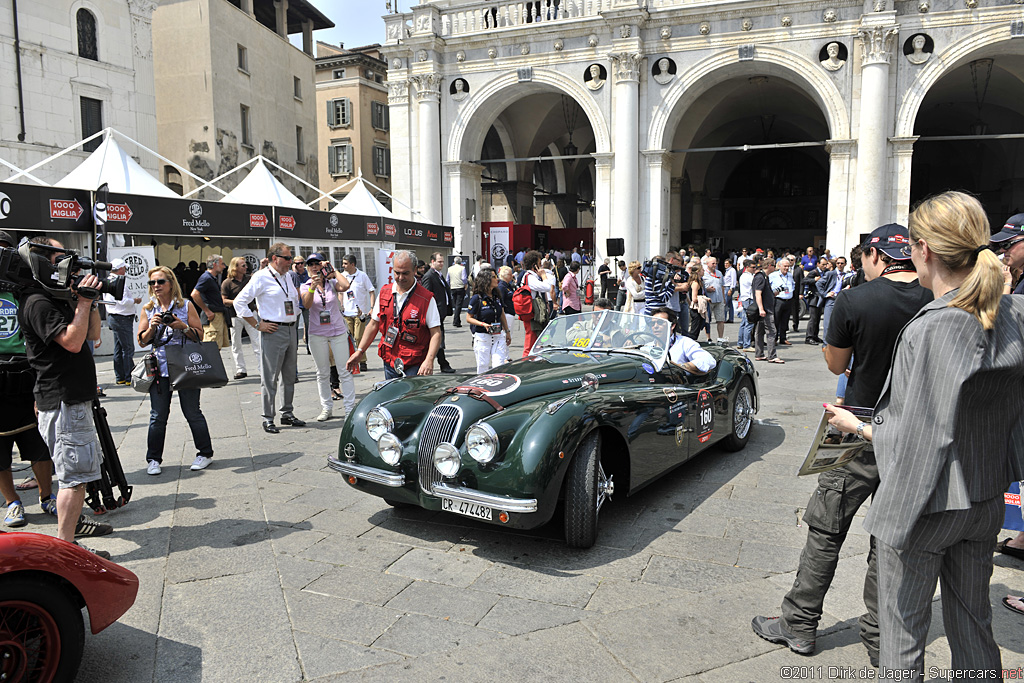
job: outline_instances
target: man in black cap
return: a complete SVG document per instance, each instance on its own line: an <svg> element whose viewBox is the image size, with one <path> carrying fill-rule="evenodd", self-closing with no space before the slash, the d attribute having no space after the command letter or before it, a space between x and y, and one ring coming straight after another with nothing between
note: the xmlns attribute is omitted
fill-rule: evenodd
<svg viewBox="0 0 1024 683"><path fill-rule="evenodd" d="M863 245L862 265L867 282L839 293L826 334L825 360L831 373L839 375L851 367L846 393L846 405L874 408L889 372L897 338L904 325L933 297L930 291L920 286L911 260L908 228L892 223L874 230ZM788 645L795 653L810 654L814 651L817 626L822 614L824 597L832 581L844 541L857 511L879 485L879 474L871 446L847 465L820 474L816 491L812 494L803 518L809 529L794 585L783 600L781 617L754 617L752 627L757 635L769 641ZM860 618L860 634L873 665L877 663L879 640L877 613L877 566L872 542L864 588L864 601L868 612Z"/></svg>
<svg viewBox="0 0 1024 683"><path fill-rule="evenodd" d="M1024 265L1024 213L1020 213L1009 218L1001 229L990 238L996 252L1002 254L1004 281L1004 294L1024 294L1024 278L1019 277ZM1015 277L1019 280L1015 288L1013 282Z"/></svg>

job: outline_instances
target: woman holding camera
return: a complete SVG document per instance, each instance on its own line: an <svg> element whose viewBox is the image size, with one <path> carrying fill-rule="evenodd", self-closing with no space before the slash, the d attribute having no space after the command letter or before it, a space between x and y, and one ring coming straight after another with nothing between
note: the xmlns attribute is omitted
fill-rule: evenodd
<svg viewBox="0 0 1024 683"><path fill-rule="evenodd" d="M159 373L149 390L151 409L147 448L148 474L158 476L161 472L162 455L171 402L171 394L165 346L170 343L198 342L202 340L203 332L197 310L183 299L178 282L173 272L165 266L150 268L148 283L150 298L141 310L137 337L141 346L152 345L158 362ZM200 389L179 389L178 394L182 412L191 430L193 440L198 452L190 468L193 472L209 467L214 454L206 420L200 408Z"/></svg>
<svg viewBox="0 0 1024 683"><path fill-rule="evenodd" d="M317 252L308 257L306 264L311 279L301 285L300 292L303 306L310 312L309 346L317 371L317 381L322 409L316 421L324 422L332 417L331 364L331 352L336 359L347 359L352 353L349 343L349 337L338 294L349 289L349 281L340 274ZM355 391L353 376L344 365L336 364L346 413L350 413L355 405Z"/></svg>
<svg viewBox="0 0 1024 683"><path fill-rule="evenodd" d="M511 342L511 333L500 298L497 293L498 277L492 269L483 269L473 283L473 294L470 300L467 315L467 320L474 338L473 345L477 363L477 373L484 373L489 369L508 362L508 346Z"/></svg>
<svg viewBox="0 0 1024 683"><path fill-rule="evenodd" d="M703 280L704 270L699 260L693 260L688 283L690 323L687 336L698 342L701 331L705 331L707 342L711 341L709 329L707 325L709 309L708 298L705 294L705 288Z"/></svg>

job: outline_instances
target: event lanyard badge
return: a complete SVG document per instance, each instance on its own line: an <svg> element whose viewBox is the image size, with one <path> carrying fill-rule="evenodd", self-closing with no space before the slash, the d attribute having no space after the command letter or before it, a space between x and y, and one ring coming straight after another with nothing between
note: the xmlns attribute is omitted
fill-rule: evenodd
<svg viewBox="0 0 1024 683"><path fill-rule="evenodd" d="M331 315L329 310L324 309L320 312L319 316L319 320L320 324L325 325L329 325L331 321Z"/></svg>
<svg viewBox="0 0 1024 683"><path fill-rule="evenodd" d="M286 300L284 303L284 309L286 316L292 316L295 314L294 307L294 303L290 300Z"/></svg>

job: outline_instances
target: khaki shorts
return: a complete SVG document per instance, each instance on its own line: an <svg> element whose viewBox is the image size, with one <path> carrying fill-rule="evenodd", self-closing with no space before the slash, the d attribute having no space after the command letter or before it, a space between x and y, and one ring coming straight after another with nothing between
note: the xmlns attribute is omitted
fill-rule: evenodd
<svg viewBox="0 0 1024 683"><path fill-rule="evenodd" d="M722 301L717 303L708 303L709 315L709 321L714 322L726 322L724 304Z"/></svg>
<svg viewBox="0 0 1024 683"><path fill-rule="evenodd" d="M204 326L204 334L203 341L212 341L217 343L219 348L227 348L230 344L224 313L218 312L213 315L209 323Z"/></svg>
<svg viewBox="0 0 1024 683"><path fill-rule="evenodd" d="M38 429L50 452L60 489L70 488L100 479L101 450L93 418L91 403L84 402L72 404L61 403L59 409L38 411Z"/></svg>

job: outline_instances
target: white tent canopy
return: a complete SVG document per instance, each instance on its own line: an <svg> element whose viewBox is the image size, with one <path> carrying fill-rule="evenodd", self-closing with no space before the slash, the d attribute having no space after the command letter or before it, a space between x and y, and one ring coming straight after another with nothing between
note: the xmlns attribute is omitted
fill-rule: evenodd
<svg viewBox="0 0 1024 683"><path fill-rule="evenodd" d="M383 219L387 218L394 219L394 214L381 204L368 189L361 178L356 178L352 188L344 199L340 200L338 204L332 208L330 212L345 214L350 214L368 216L377 216Z"/></svg>
<svg viewBox="0 0 1024 683"><path fill-rule="evenodd" d="M260 158L254 165L252 169L242 181L224 197L219 201L242 204L269 205L286 208L307 209L306 204L288 190L270 171Z"/></svg>
<svg viewBox="0 0 1024 683"><path fill-rule="evenodd" d="M110 192L175 198L180 197L149 173L120 147L111 135L107 135L97 149L73 171L53 185L58 187L91 190L95 190L106 182Z"/></svg>

